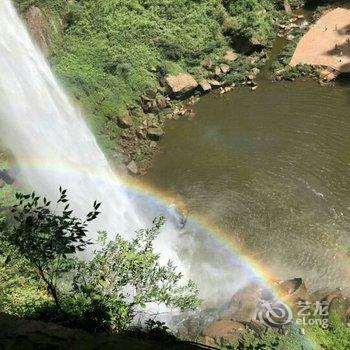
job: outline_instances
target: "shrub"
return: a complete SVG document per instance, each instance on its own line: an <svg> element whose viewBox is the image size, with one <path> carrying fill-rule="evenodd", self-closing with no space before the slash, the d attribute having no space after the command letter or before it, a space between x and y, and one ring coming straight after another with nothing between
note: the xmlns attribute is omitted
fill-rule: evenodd
<svg viewBox="0 0 350 350"><path fill-rule="evenodd" d="M90 260L82 260L75 256L76 251L84 251L91 242L87 238L87 224L98 216L100 203L95 202L91 211L84 220L75 217L69 207L66 191L60 188L60 194L55 211L50 210L52 204L45 198L41 199L33 193L29 195L17 193L16 197L19 202L12 207L12 216L3 225L0 235L3 247L8 247L1 253L6 264L11 259L24 258L37 273L55 303L45 302L35 310L37 317L48 320L62 321L67 324L82 327L89 330L121 332L129 327L137 315L145 315L145 309L149 304L164 305L169 308L176 308L181 310L194 309L200 304L197 288L191 280L182 284L182 274L176 271L174 264L170 261L164 266L159 263L159 255L154 252L153 242L157 237L164 222L163 218L156 219L151 228L139 230L131 241L127 241L118 234L114 240L107 242L107 233L99 233L98 247Z"/></svg>

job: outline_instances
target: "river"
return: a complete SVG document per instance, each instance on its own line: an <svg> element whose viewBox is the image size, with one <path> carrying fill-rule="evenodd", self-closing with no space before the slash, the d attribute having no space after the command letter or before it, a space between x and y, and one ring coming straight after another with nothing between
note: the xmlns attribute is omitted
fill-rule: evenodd
<svg viewBox="0 0 350 350"><path fill-rule="evenodd" d="M316 82L305 78L294 82L272 82L266 69L258 79L259 87L254 93L244 86L224 95L213 93L202 98L195 107L196 117L192 120L181 120L168 122L165 136L161 143L161 150L144 181L169 195L180 196L186 203L191 214L203 216L213 224L227 233L257 260L281 278L303 277L313 290L324 286L348 288L350 279L350 201L350 80L343 79L333 87L322 87Z"/></svg>

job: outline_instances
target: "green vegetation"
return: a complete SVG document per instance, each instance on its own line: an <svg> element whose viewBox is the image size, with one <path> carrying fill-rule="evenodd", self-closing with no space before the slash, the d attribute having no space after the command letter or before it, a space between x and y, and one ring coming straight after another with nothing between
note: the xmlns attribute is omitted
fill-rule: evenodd
<svg viewBox="0 0 350 350"><path fill-rule="evenodd" d="M110 156L115 156L117 149L116 141L120 132L116 125L116 116L123 115L129 108L140 105L140 96L147 90L152 90L162 95L163 91L159 83L159 77L168 73L188 72L199 78L209 73L202 67L202 61L209 58L215 63L221 59L226 50L240 42L268 45L274 36L278 15L277 8L281 8L281 4L272 0L240 0L236 1L210 0L197 1L193 0L92 0L80 1L50 0L15 0L20 12L25 12L31 4L41 8L50 22L51 30L51 51L50 60L58 75L68 89L85 109L96 132L100 143ZM139 108L134 115L136 125L142 122L142 112ZM235 65L238 76L247 73Z"/></svg>
<svg viewBox="0 0 350 350"><path fill-rule="evenodd" d="M106 233L100 233L98 247L92 254L91 259L83 260L76 253L85 251L88 245L94 244L86 236L88 223L94 220L99 214L98 209L100 204L95 202L92 210L83 221L75 217L69 207L66 191L60 188L60 196L55 205L56 211L49 210L51 203L44 198L42 202L34 193L30 195L16 194L17 202L12 208L12 215L3 220L0 235L1 242L0 279L2 286L0 293L0 311L20 316L55 321L69 326L80 327L90 331L104 331L123 332L129 328L137 316L144 317L147 306L151 304L164 305L169 308L183 310L191 310L197 308L200 303L196 287L192 281L183 284L182 276L170 260L164 267L159 262L159 256L153 251L153 242L158 235L164 222L163 218L156 219L150 229L139 230L132 241L128 241L117 235L115 239L107 243Z"/></svg>

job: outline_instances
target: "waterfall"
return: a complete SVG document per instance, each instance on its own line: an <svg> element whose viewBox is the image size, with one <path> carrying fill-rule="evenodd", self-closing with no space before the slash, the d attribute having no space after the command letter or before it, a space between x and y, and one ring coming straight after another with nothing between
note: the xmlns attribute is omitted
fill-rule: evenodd
<svg viewBox="0 0 350 350"><path fill-rule="evenodd" d="M11 152L20 170L19 179L25 188L33 189L53 200L57 198L59 185L67 189L72 206L78 215L85 215L89 210L94 200L102 202L101 215L91 228L89 234L93 237L97 229L106 230L111 235L118 233L130 238L135 229L149 226L155 215L166 214L169 219L167 225L156 242L156 248L161 254L163 261L171 258L184 274L197 282L203 298L219 300L224 295L229 296L249 279L249 273L237 261L233 261L232 255L208 235L202 234L202 229L189 222L191 234L180 232L172 222L170 210L147 199L132 196L114 173L86 123L79 109L74 106L57 81L40 51L34 45L26 29L9 0L0 0L0 117L1 141Z"/></svg>

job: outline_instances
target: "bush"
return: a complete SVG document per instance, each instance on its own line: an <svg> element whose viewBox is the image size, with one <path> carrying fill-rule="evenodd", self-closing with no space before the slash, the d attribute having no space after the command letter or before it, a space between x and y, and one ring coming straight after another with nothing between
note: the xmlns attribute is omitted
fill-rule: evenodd
<svg viewBox="0 0 350 350"><path fill-rule="evenodd" d="M50 210L52 204L45 198L41 199L33 193L31 195L15 194L18 201L12 208L12 216L4 223L0 234L2 246L7 248L1 252L4 265L17 258L30 264L32 270L37 273L41 282L33 279L30 281L44 284L53 303L48 298L42 302L41 308L37 307L27 313L42 319L57 321L70 325L79 326L88 330L121 332L127 329L132 323L137 315L144 315L148 305L153 304L184 310L197 308L200 303L197 289L193 282L182 283L182 276L170 260L164 267L159 262L159 256L154 252L153 242L157 237L164 222L163 218L156 219L150 229L139 230L132 241L127 241L118 234L113 241L107 242L107 233L99 233L98 247L90 260L81 260L74 254L78 251L84 251L91 242L87 238L87 224L98 216L99 203L95 202L91 211L84 220L75 217L70 209L66 191L60 188L60 194L55 211ZM0 299L0 307L5 303ZM32 288L29 284L26 288Z"/></svg>

